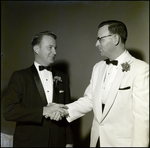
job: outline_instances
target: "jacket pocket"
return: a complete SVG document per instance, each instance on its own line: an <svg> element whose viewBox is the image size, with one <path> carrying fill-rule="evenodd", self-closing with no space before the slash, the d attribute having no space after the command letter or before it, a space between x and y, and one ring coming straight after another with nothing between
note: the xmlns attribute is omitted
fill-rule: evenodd
<svg viewBox="0 0 150 148"><path fill-rule="evenodd" d="M59 90L59 93L64 93L64 90Z"/></svg>
<svg viewBox="0 0 150 148"><path fill-rule="evenodd" d="M131 88L129 85L128 87L120 88L118 89L121 90L126 90Z"/></svg>

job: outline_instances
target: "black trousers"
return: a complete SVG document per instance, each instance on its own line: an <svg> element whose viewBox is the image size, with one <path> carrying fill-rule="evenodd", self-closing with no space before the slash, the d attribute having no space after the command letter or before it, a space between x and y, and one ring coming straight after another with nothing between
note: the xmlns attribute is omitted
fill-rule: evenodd
<svg viewBox="0 0 150 148"><path fill-rule="evenodd" d="M105 105L106 104L102 104L102 114L105 106Z"/></svg>
<svg viewBox="0 0 150 148"><path fill-rule="evenodd" d="M96 147L100 147L100 142L98 141L100 141L98 137L98 139L97 142Z"/></svg>
<svg viewBox="0 0 150 148"><path fill-rule="evenodd" d="M100 147L100 140L99 137L96 145L96 147ZM105 106L105 105L106 104L102 104L102 114Z"/></svg>

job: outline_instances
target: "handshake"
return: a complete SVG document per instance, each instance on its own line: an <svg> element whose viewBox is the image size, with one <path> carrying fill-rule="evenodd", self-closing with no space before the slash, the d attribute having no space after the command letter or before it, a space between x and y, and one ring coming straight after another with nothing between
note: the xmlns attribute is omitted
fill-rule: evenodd
<svg viewBox="0 0 150 148"><path fill-rule="evenodd" d="M45 116L45 118L51 118L49 119L57 121L62 120L63 117L65 117L69 116L68 110L67 112L68 107L63 104L50 103L46 106L44 106L43 111L43 116Z"/></svg>

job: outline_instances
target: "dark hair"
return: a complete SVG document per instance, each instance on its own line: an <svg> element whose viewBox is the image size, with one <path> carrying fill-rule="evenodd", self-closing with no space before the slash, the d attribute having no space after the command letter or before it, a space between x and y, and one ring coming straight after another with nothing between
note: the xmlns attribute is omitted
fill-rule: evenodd
<svg viewBox="0 0 150 148"><path fill-rule="evenodd" d="M109 29L110 33L117 34L121 37L121 40L124 44L126 42L127 38L127 33L128 35L126 25L122 22L121 21L113 20L107 20L109 21L105 21L99 24L98 29L105 25L109 25L108 27L108 31Z"/></svg>
<svg viewBox="0 0 150 148"><path fill-rule="evenodd" d="M36 45L40 43L44 35L45 37L45 35L53 37L56 41L57 37L53 32L49 31L44 31L42 32L41 32L37 34L36 35L33 39L31 43L32 47L32 48Z"/></svg>

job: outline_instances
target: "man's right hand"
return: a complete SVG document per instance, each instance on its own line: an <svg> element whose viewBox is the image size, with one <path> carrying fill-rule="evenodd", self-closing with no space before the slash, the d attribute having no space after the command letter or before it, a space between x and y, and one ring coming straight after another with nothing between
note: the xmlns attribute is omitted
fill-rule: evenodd
<svg viewBox="0 0 150 148"><path fill-rule="evenodd" d="M43 116L45 116L45 118L51 117L50 118L51 120L55 120L58 121L62 119L64 117L68 115L68 110L67 112L68 107L63 104L49 103L51 104L49 104L43 108Z"/></svg>

